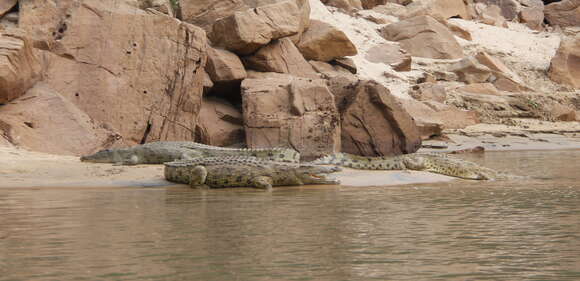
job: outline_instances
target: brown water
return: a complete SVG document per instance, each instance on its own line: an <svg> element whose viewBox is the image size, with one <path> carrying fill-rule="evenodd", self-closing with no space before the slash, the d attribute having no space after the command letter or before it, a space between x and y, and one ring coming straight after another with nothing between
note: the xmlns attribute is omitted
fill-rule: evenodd
<svg viewBox="0 0 580 281"><path fill-rule="evenodd" d="M278 188L271 194L255 190L232 189L201 191L184 188L65 189L0 189L0 280L391 280L580 280L580 151L544 151L487 153L483 156L463 156L486 165L515 173L533 175L533 179L499 182L456 181L452 183L390 187L355 188L335 187Z"/></svg>

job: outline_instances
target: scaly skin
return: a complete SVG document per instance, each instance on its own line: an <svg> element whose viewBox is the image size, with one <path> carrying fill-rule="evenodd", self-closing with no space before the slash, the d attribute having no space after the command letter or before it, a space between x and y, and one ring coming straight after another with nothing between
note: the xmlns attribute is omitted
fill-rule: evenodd
<svg viewBox="0 0 580 281"><path fill-rule="evenodd" d="M260 159L253 157L246 157L238 156L236 157L213 157L201 158L184 161L177 161L165 163L164 175L167 180L173 182L188 184L193 187L202 186L206 186L214 188L219 187L236 187L245 186L261 188L271 190L272 186L318 184L340 184L338 180L327 178L325 175L342 170L338 167L319 166L310 164L288 163L275 162Z"/></svg>
<svg viewBox="0 0 580 281"><path fill-rule="evenodd" d="M506 177L508 176L498 172L471 162L449 156L445 154L425 153L426 154L418 153L387 157L368 157L360 156L344 153L337 153L332 155L320 158L309 163L312 164L332 164L357 169L380 170L414 170L431 172L464 179L481 180L497 179Z"/></svg>
<svg viewBox="0 0 580 281"><path fill-rule="evenodd" d="M190 160L202 157L239 156L251 156L274 161L295 163L299 162L300 154L293 149L281 148L247 149L224 148L212 146L191 142L163 141L165 142L154 142L127 148L119 148L102 150L94 154L80 157L81 161L87 162L104 163L113 163L123 165L152 164L160 164L177 160Z"/></svg>

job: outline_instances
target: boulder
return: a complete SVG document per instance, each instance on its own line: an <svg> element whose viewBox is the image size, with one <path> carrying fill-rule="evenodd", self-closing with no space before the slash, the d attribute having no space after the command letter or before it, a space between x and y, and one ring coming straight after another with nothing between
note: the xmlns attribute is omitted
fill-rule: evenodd
<svg viewBox="0 0 580 281"><path fill-rule="evenodd" d="M210 145L223 147L228 146L242 144L245 142L245 136L243 128L243 118L241 113L234 107L226 101L224 100L212 97L208 97L203 99L198 122L195 134L195 140L198 142Z"/></svg>
<svg viewBox="0 0 580 281"><path fill-rule="evenodd" d="M429 82L426 82L413 86L409 94L411 96L417 100L424 101L436 101L441 103L445 102L447 94L446 91L445 86L441 85L441 84Z"/></svg>
<svg viewBox="0 0 580 281"><path fill-rule="evenodd" d="M4 15L12 9L18 2L18 0L2 0L4 1L0 1L0 17Z"/></svg>
<svg viewBox="0 0 580 281"><path fill-rule="evenodd" d="M305 161L325 155L340 151L340 131L339 118L332 93L327 88L324 80L318 79L309 79L287 76L278 78L260 79L247 79L242 82L243 111L247 145L251 148L264 147L291 147L299 151Z"/></svg>
<svg viewBox="0 0 580 281"><path fill-rule="evenodd" d="M250 56L244 58L244 63L247 68L259 71L266 72L288 73L299 77L318 78L317 74L309 63L304 58L300 52L289 38L281 38L283 39L276 40L258 50L257 52Z"/></svg>
<svg viewBox="0 0 580 281"><path fill-rule="evenodd" d="M340 58L337 58L329 62L333 65L335 65L347 70L353 74L356 74L357 72L357 67L353 59L344 57Z"/></svg>
<svg viewBox="0 0 580 281"><path fill-rule="evenodd" d="M369 61L375 63L383 63L391 66L394 70L399 71L410 71L411 67L412 57L405 50L401 48L400 44L394 43L382 43L371 48L366 52L365 58Z"/></svg>
<svg viewBox="0 0 580 281"><path fill-rule="evenodd" d="M546 5L544 11L545 16L548 23L555 26L567 27L576 26L580 26L580 0L564 0L562 1L556 2Z"/></svg>
<svg viewBox="0 0 580 281"><path fill-rule="evenodd" d="M55 154L80 155L91 153L103 147L109 147L120 141L119 137L112 131L105 129L93 120L73 103L59 94L43 83L38 83L28 91L25 95L0 108L0 134L12 144L32 150Z"/></svg>
<svg viewBox="0 0 580 281"><path fill-rule="evenodd" d="M322 1L325 5L334 7L346 10L347 11L362 9L362 5L361 0L322 0Z"/></svg>
<svg viewBox="0 0 580 281"><path fill-rule="evenodd" d="M519 76L519 75L510 69L499 59L492 56L485 52L478 52L475 57L479 63L489 68L494 76L492 80L496 88L503 91L514 92L518 92L530 90Z"/></svg>
<svg viewBox="0 0 580 281"><path fill-rule="evenodd" d="M298 48L303 55L308 60L329 61L340 57L357 55L357 50L355 46L343 32L331 25L317 20L311 20L310 25L307 31L303 33L301 38L297 45Z"/></svg>
<svg viewBox="0 0 580 281"><path fill-rule="evenodd" d="M246 78L247 74L245 69L239 57L233 53L222 49L208 48L208 60L205 69L213 83L241 81Z"/></svg>
<svg viewBox="0 0 580 281"><path fill-rule="evenodd" d="M472 19L468 12L467 7L463 0L416 0L406 6L406 11L403 17L404 19L418 16L427 15L432 17L438 20L443 22L447 19L453 17L458 17L464 19Z"/></svg>
<svg viewBox="0 0 580 281"><path fill-rule="evenodd" d="M477 124L480 122L478 114L474 111L458 109L458 108L438 103L434 101L425 102L409 99L405 100L402 100L402 104L405 109L415 119L424 138L427 138L445 129L458 129Z"/></svg>
<svg viewBox="0 0 580 281"><path fill-rule="evenodd" d="M244 11L252 8L242 0L180 0L180 4L182 17L183 20L201 27L207 31L210 31L212 26L215 21L231 15L237 11Z"/></svg>
<svg viewBox="0 0 580 281"><path fill-rule="evenodd" d="M580 36L575 37L577 38L564 40L561 42L556 54L551 61L549 72L550 79L559 83L569 85L578 89L580 88Z"/></svg>
<svg viewBox="0 0 580 281"><path fill-rule="evenodd" d="M543 3L539 0L539 4L528 7L522 7L522 8L518 16L520 22L523 23L531 29L538 30L542 30L545 17L544 14L544 7Z"/></svg>
<svg viewBox="0 0 580 281"><path fill-rule="evenodd" d="M167 16L148 14L136 8L113 10L106 10L115 6L116 1L86 1L81 5L70 5L60 20L62 27L57 45L44 52L48 67L45 80L51 87L86 113L97 123L118 133L127 144L161 140L192 140L202 96L207 43L205 33L202 29ZM42 14L38 7L33 10L20 10L21 14Z"/></svg>
<svg viewBox="0 0 580 281"><path fill-rule="evenodd" d="M36 83L40 79L41 73L41 65L39 60L33 51L32 42L19 30L3 30L0 34L0 104L6 103L22 95Z"/></svg>
<svg viewBox="0 0 580 281"><path fill-rule="evenodd" d="M500 7L496 5L490 5L488 6L479 2L475 7L478 14L478 20L483 23L494 26L507 28L508 27L506 19L502 16Z"/></svg>
<svg viewBox="0 0 580 281"><path fill-rule="evenodd" d="M491 78L492 74L491 70L487 67L479 63L475 58L470 56L463 59L458 62L453 64L449 67L449 71L456 73L458 75L459 81L464 82L469 84L474 83L480 83L488 81Z"/></svg>
<svg viewBox="0 0 580 281"><path fill-rule="evenodd" d="M385 156L412 153L418 150L421 144L420 134L414 120L400 104L395 97L391 95L388 89L374 81L363 81L357 85L353 95L347 97L345 109L341 112L342 130L342 152L367 156Z"/></svg>
<svg viewBox="0 0 580 281"><path fill-rule="evenodd" d="M387 40L399 42L403 48L413 56L440 59L451 59L462 58L464 55L463 50L447 27L429 16L419 16L385 26L381 30L381 35Z"/></svg>
<svg viewBox="0 0 580 281"><path fill-rule="evenodd" d="M218 20L213 24L211 33L208 35L214 46L224 48L240 55L249 55L268 43L272 40L296 34L300 31L301 18L302 18L301 12L295 2L288 0L258 7L258 8L235 12L229 16Z"/></svg>
<svg viewBox="0 0 580 281"><path fill-rule="evenodd" d="M518 1L514 0L475 0L476 3L483 3L489 6L497 6L499 9L499 14L504 18L509 21L516 19L522 7L522 6Z"/></svg>
<svg viewBox="0 0 580 281"><path fill-rule="evenodd" d="M461 38L465 40L472 41L472 35L470 31L459 25L455 23L451 22L447 22L447 26L452 33L456 36Z"/></svg>

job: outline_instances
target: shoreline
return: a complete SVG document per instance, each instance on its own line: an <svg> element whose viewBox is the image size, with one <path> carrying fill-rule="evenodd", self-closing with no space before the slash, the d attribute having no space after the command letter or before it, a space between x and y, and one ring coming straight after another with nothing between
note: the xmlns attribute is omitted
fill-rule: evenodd
<svg viewBox="0 0 580 281"><path fill-rule="evenodd" d="M78 157L72 156L56 155L30 151L21 148L0 146L0 189L30 189L61 188L65 189L86 188L132 188L136 187L145 188L188 188L187 185L171 183L163 179L163 165L114 166L110 164L85 163L80 161ZM459 134L449 134L450 141L425 141L424 146L438 146L446 148L421 148L419 152L446 152L484 146L486 152L543 150L580 150L580 135L565 137L566 141L551 139L544 141L536 141L532 138L516 137L520 143L514 143L513 137L505 136L500 137L488 135L476 137ZM359 170L344 168L342 172L332 174L342 182L338 187L388 186L446 182L458 179L441 175L417 171L381 171ZM459 143L453 143L453 138L457 142L458 136L467 137ZM511 142L509 146L503 146L500 141ZM488 140L493 137L497 143Z"/></svg>

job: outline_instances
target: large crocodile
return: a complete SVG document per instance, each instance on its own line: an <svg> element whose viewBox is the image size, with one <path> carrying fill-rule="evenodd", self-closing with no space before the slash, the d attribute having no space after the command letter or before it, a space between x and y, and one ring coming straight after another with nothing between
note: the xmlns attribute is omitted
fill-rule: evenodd
<svg viewBox="0 0 580 281"><path fill-rule="evenodd" d="M273 161L294 163L299 162L300 154L293 149L281 148L245 149L225 148L206 145L193 142L181 141L164 141L162 142L153 142L126 148L118 148L102 150L94 154L80 157L81 161L100 163L112 163L124 165L151 164L159 164L176 160L189 160L202 157L237 156L250 156Z"/></svg>
<svg viewBox="0 0 580 281"><path fill-rule="evenodd" d="M434 153L418 153L386 157L368 157L360 156L344 153L337 153L332 155L326 156L315 160L309 163L318 165L325 164L332 164L356 169L379 170L414 170L431 172L459 178L477 180L484 180L504 178L509 176L489 168L484 167L472 162L452 157L446 154Z"/></svg>
<svg viewBox="0 0 580 281"><path fill-rule="evenodd" d="M340 171L341 167L331 166L319 166L310 164L292 163L284 163L264 160L253 157L213 157L199 158L191 160L169 162L165 163L164 175L167 180L174 182L188 184L193 187L201 186L216 187L237 187L244 186L261 188L270 190L272 186L293 185L318 184L340 184L338 180L327 177L327 174Z"/></svg>

